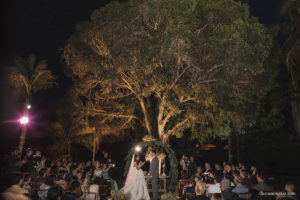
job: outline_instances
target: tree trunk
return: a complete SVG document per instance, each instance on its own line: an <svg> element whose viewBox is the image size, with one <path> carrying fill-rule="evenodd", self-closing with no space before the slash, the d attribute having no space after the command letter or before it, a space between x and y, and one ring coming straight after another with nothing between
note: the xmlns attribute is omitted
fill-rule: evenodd
<svg viewBox="0 0 300 200"><path fill-rule="evenodd" d="M92 164L93 165L95 160L96 146L96 137L94 133L93 142L93 151Z"/></svg>
<svg viewBox="0 0 300 200"><path fill-rule="evenodd" d="M232 163L233 159L232 152L232 142L231 133L228 138L228 162L231 163Z"/></svg>
<svg viewBox="0 0 300 200"><path fill-rule="evenodd" d="M22 158L22 154L25 142L26 137L27 127L28 126L24 125L22 127L22 131L20 137L19 147L18 147L20 155Z"/></svg>
<svg viewBox="0 0 300 200"><path fill-rule="evenodd" d="M236 134L236 156L237 162L240 162L240 140L238 134Z"/></svg>
<svg viewBox="0 0 300 200"><path fill-rule="evenodd" d="M167 134L163 134L162 138L161 139L163 144L167 144L168 140L168 138L169 138Z"/></svg>
<svg viewBox="0 0 300 200"><path fill-rule="evenodd" d="M71 149L71 142L69 140L67 143L67 154L70 155Z"/></svg>
<svg viewBox="0 0 300 200"><path fill-rule="evenodd" d="M144 99L140 98L139 97L139 101L144 115L145 126L147 130L149 135L152 135L152 128L151 126L149 114L146 107Z"/></svg>
<svg viewBox="0 0 300 200"><path fill-rule="evenodd" d="M299 136L300 134L300 109L299 102L298 98L294 99L293 99L291 103L292 113L293 122L294 126L295 129Z"/></svg>
<svg viewBox="0 0 300 200"><path fill-rule="evenodd" d="M21 136L20 134L19 148L18 146L20 157L22 157L23 150L26 138L27 126L27 124L23 124L22 127ZM27 105L30 105L30 98L31 100L30 92L27 91L27 95L25 104L24 109L24 113L27 117L29 112L28 113Z"/></svg>

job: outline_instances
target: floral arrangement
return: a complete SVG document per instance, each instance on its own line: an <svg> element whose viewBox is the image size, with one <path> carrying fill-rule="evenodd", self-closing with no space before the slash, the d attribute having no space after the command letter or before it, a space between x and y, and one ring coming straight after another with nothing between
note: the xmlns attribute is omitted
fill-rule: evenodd
<svg viewBox="0 0 300 200"><path fill-rule="evenodd" d="M125 200L125 193L123 189L118 191L113 191L112 189L111 193L111 196L113 200Z"/></svg>
<svg viewBox="0 0 300 200"><path fill-rule="evenodd" d="M157 155L157 158L160 160L164 160L166 158L166 154L165 153L161 153Z"/></svg>
<svg viewBox="0 0 300 200"><path fill-rule="evenodd" d="M145 160L147 161L151 161L152 159L151 155L150 157L150 152L152 149L151 145L150 147L149 145L147 151L145 155Z"/></svg>
<svg viewBox="0 0 300 200"><path fill-rule="evenodd" d="M142 138L143 142L152 142L157 140L153 137L154 136L149 135L147 135Z"/></svg>
<svg viewBox="0 0 300 200"><path fill-rule="evenodd" d="M176 200L180 199L180 197L174 193L170 192L167 193L163 194L162 193L161 198L163 200Z"/></svg>

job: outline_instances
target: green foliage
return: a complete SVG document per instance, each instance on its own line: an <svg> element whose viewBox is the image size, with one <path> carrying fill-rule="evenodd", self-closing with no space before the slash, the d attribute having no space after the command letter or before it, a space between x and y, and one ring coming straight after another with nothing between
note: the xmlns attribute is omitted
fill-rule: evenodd
<svg viewBox="0 0 300 200"><path fill-rule="evenodd" d="M55 122L51 124L50 128L52 129L54 139L54 143L48 148L48 150L54 158L55 157L60 156L68 154L68 155L71 154L71 150L72 146L75 142L78 135L77 134L81 129L78 116L74 110L74 104L72 101L72 91L68 91L62 100L57 107L55 114L56 116L56 120Z"/></svg>
<svg viewBox="0 0 300 200"><path fill-rule="evenodd" d="M120 129L135 128L138 124L143 126L148 134L157 135L165 144L170 136L181 137L185 130L190 129L198 137L205 138L207 134L211 134L221 111L229 113L235 125L240 123L236 113L242 109L249 109L246 105L259 94L260 90L257 80L265 72L264 61L269 54L271 46L271 37L267 33L266 29L256 18L249 16L248 6L232 0L188 0L184 1L164 0L151 1L145 0L134 0L122 3L113 2L104 7L94 11L90 22L78 24L76 33L71 36L64 49L64 57L67 64L73 73L78 95L87 98L88 111L91 116L97 117L100 122L111 127L119 127Z"/></svg>
<svg viewBox="0 0 300 200"><path fill-rule="evenodd" d="M300 61L299 57L300 53L300 0L286 0L282 8L282 14L286 14L289 16L290 20L285 27L287 27L289 36L285 43L287 53L286 54L286 58L285 63L290 73L291 77L291 103L292 113L294 124L295 129L300 135L300 89L299 84L300 86L300 81L299 77L300 73L299 67Z"/></svg>

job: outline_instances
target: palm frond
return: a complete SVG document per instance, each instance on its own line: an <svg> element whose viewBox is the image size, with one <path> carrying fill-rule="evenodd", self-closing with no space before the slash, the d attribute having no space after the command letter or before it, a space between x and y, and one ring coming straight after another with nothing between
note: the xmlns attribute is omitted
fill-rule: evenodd
<svg viewBox="0 0 300 200"><path fill-rule="evenodd" d="M30 54L27 58L21 57L16 57L14 61L14 65L11 69L10 81L15 88L19 90L24 90L22 91L26 93L27 97L31 96L32 92L38 92L39 90L43 90L48 89L52 87L57 86L56 79L58 78L49 70L47 70L47 60L44 60L37 62L37 58L34 54Z"/></svg>

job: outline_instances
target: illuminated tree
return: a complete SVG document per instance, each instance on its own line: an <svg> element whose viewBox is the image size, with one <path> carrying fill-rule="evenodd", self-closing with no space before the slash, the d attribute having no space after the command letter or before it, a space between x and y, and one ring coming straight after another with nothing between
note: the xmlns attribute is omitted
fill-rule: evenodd
<svg viewBox="0 0 300 200"><path fill-rule="evenodd" d="M258 86L256 82L257 77L264 72L263 61L268 56L271 45L271 37L267 34L264 26L260 24L256 18L250 17L247 5L231 0L218 1L214 0L158 0L154 1L142 0L132 0L124 3L113 2L102 8L94 11L90 22L78 24L76 32L69 38L64 49L64 56L66 63L73 73L76 84L79 89L80 96L88 97L88 111L103 123L116 127L127 128L134 127L140 124L144 127L146 133L156 136L165 143L172 134L179 137L189 128L195 135L203 135L207 134L216 121L215 117L220 112L220 108L230 110L232 103L237 100L256 94Z"/></svg>

